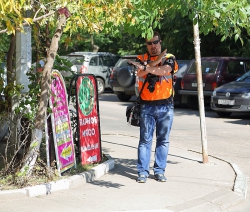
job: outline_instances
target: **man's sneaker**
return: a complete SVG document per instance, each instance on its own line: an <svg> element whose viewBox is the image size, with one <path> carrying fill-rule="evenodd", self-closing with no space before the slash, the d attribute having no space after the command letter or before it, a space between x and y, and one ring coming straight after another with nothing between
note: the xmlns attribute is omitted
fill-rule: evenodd
<svg viewBox="0 0 250 212"><path fill-rule="evenodd" d="M140 183L146 183L147 178L146 175L140 174L139 175L137 179L137 182Z"/></svg>
<svg viewBox="0 0 250 212"><path fill-rule="evenodd" d="M159 181L160 182L166 182L167 180L165 176L163 175L165 174L155 174L155 180Z"/></svg>

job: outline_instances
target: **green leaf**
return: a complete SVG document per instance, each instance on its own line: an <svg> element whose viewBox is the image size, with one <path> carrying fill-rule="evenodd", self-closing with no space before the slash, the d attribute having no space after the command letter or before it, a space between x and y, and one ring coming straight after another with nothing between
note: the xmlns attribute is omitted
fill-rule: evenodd
<svg viewBox="0 0 250 212"><path fill-rule="evenodd" d="M226 38L226 36L222 36L221 41L224 41Z"/></svg>
<svg viewBox="0 0 250 212"><path fill-rule="evenodd" d="M235 42L239 39L239 34L235 34L235 38L234 36Z"/></svg>

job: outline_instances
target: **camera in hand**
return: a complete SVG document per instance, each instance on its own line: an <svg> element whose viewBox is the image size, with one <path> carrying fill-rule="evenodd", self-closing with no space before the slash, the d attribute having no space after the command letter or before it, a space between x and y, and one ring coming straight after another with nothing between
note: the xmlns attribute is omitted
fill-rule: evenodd
<svg viewBox="0 0 250 212"><path fill-rule="evenodd" d="M148 82L149 84L147 88L151 93L154 92L155 88L156 81L157 83L159 80L159 76L151 74L150 75L148 78Z"/></svg>

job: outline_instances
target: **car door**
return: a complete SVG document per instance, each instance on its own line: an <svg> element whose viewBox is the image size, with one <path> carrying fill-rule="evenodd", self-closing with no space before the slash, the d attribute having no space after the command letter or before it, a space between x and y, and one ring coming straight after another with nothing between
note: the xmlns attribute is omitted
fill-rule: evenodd
<svg viewBox="0 0 250 212"><path fill-rule="evenodd" d="M246 72L245 67L245 65L243 61L239 60L232 60L234 61L229 61L226 63L225 64L226 66L224 70L225 70L224 75L223 73L221 77L224 79L223 84L230 82L235 80Z"/></svg>
<svg viewBox="0 0 250 212"><path fill-rule="evenodd" d="M89 61L88 67L87 69L87 73L89 73L93 74L97 77L101 77L103 78L104 76L102 72L101 64L100 63L99 57L97 54L96 56L92 56Z"/></svg>
<svg viewBox="0 0 250 212"><path fill-rule="evenodd" d="M245 61L245 68L246 72L250 71L250 61Z"/></svg>
<svg viewBox="0 0 250 212"><path fill-rule="evenodd" d="M109 86L109 80L112 68L114 67L116 62L115 58L113 58L109 55L101 55L100 58L100 62L102 65L102 71L105 76L105 82L106 86Z"/></svg>

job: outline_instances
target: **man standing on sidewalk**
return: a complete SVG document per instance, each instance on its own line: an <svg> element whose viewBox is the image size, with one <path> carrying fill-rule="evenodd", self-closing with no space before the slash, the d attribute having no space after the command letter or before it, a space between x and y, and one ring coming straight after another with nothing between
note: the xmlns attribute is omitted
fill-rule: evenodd
<svg viewBox="0 0 250 212"><path fill-rule="evenodd" d="M166 182L166 178L164 174L167 163L167 159L169 147L169 137L172 125L174 112L173 98L174 92L173 87L172 76L178 69L178 64L176 63L174 55L170 54L166 54L162 58L161 49L161 38L158 32L154 32L153 38L149 40L147 38L146 43L148 52L137 57L140 62L130 62L138 68L137 75L139 80L138 85L139 92L142 88L143 83L147 77L147 81L142 91L140 98L141 109L140 116L140 138L138 148L138 159L137 163L138 177L137 182L141 183L145 183L149 175L150 170L149 169L150 164L151 150L154 131L156 128L156 138L155 159L153 168L155 179L160 182ZM152 62L150 61L157 61L158 62Z"/></svg>

